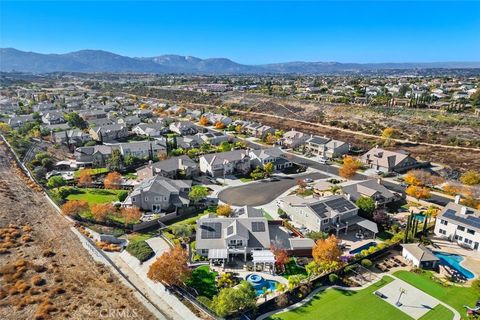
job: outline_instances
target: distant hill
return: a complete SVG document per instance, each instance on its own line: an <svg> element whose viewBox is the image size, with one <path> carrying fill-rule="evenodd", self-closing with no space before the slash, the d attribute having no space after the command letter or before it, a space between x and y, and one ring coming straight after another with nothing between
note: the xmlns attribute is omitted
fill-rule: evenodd
<svg viewBox="0 0 480 320"><path fill-rule="evenodd" d="M123 56L100 50L84 50L63 54L44 54L20 51L13 48L0 48L0 71L7 72L11 71L39 73L58 72L107 72L122 73L126 72L141 73L174 73L197 74L241 74L284 73L311 74L324 74L340 72L356 72L372 70L395 69L456 68L480 68L480 62L446 62L424 63L372 63L368 64L329 62L292 62L258 65L244 65L225 58L216 58L202 59L190 56L170 55L163 55L155 57L144 57L136 58Z"/></svg>

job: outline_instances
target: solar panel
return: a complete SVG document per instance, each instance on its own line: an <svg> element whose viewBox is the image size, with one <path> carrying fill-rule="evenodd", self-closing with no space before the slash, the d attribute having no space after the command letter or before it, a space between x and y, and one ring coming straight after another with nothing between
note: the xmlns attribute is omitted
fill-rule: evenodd
<svg viewBox="0 0 480 320"><path fill-rule="evenodd" d="M221 238L221 223L215 222L205 222L200 226L202 239L217 239Z"/></svg>
<svg viewBox="0 0 480 320"><path fill-rule="evenodd" d="M265 225L264 222L254 222L256 221L252 222L252 231L255 232L263 232L267 229L265 229Z"/></svg>
<svg viewBox="0 0 480 320"><path fill-rule="evenodd" d="M339 212L342 212L354 209L356 207L348 201L342 198L338 198L340 199L335 199L327 202L327 205L333 209Z"/></svg>
<svg viewBox="0 0 480 320"><path fill-rule="evenodd" d="M443 216L452 220L480 229L480 218L474 215L467 213L467 216L465 217L457 215L454 210L448 209L447 209Z"/></svg>
<svg viewBox="0 0 480 320"><path fill-rule="evenodd" d="M320 216L324 217L327 211L326 207L324 203L318 203L310 206L310 207L314 212Z"/></svg>

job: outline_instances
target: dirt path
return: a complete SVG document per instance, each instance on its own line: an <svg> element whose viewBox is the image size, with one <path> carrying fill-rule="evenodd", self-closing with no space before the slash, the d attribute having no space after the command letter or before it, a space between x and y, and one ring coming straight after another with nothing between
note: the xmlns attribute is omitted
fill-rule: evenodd
<svg viewBox="0 0 480 320"><path fill-rule="evenodd" d="M95 262L82 246L76 235L70 230L71 224L60 217L48 203L42 193L36 192L27 186L28 180L16 166L10 155L6 153L5 145L0 145L0 290L0 319L120 319L130 317L138 319L154 319L153 315L134 297L133 293L116 278L105 265Z"/></svg>

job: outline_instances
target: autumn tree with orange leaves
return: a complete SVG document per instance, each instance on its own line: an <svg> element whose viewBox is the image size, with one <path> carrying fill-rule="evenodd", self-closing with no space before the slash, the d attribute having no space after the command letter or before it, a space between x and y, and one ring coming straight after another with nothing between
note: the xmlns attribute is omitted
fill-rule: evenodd
<svg viewBox="0 0 480 320"><path fill-rule="evenodd" d="M115 206L112 204L96 204L92 206L91 211L92 214L97 221L105 221L108 217L109 216L115 214L116 210Z"/></svg>
<svg viewBox="0 0 480 320"><path fill-rule="evenodd" d="M191 271L187 264L188 259L186 251L178 245L164 253L151 265L147 274L148 278L156 282L160 282L169 285L181 285L190 277Z"/></svg>
<svg viewBox="0 0 480 320"><path fill-rule="evenodd" d="M92 171L89 169L83 169L79 171L78 183L76 183L80 186L87 186L91 185L93 181L92 176Z"/></svg>
<svg viewBox="0 0 480 320"><path fill-rule="evenodd" d="M223 129L225 128L225 124L223 122L219 121L215 123L215 128L218 129Z"/></svg>
<svg viewBox="0 0 480 320"><path fill-rule="evenodd" d="M122 177L120 173L114 171L107 174L106 178L104 180L104 187L107 189L119 189L121 185L122 181Z"/></svg>
<svg viewBox="0 0 480 320"><path fill-rule="evenodd" d="M204 116L201 116L199 120L199 124L203 126L207 126L209 123L208 119Z"/></svg>
<svg viewBox="0 0 480 320"><path fill-rule="evenodd" d="M359 162L351 156L347 156L343 159L343 163L339 170L339 175L344 178L349 179L353 177L361 166Z"/></svg>
<svg viewBox="0 0 480 320"><path fill-rule="evenodd" d="M423 187L419 186L412 185L408 187L407 187L405 191L407 195L408 195L417 199L418 200L422 199L426 199L430 198L430 192L428 188Z"/></svg>
<svg viewBox="0 0 480 320"><path fill-rule="evenodd" d="M137 207L124 207L126 208L122 208L120 212L121 217L124 219L125 225L127 225L132 222L137 221L141 218L141 213L139 208Z"/></svg>
<svg viewBox="0 0 480 320"><path fill-rule="evenodd" d="M338 239L334 235L330 235L327 239L319 239L315 244L312 250L312 255L316 263L322 265L326 265L334 263L340 263L340 258L342 254L342 250L338 246Z"/></svg>
<svg viewBox="0 0 480 320"><path fill-rule="evenodd" d="M62 214L63 214L70 217L76 217L80 215L80 214L88 211L89 210L89 206L87 202L82 200L68 200L62 207Z"/></svg>
<svg viewBox="0 0 480 320"><path fill-rule="evenodd" d="M275 258L275 263L278 269L282 271L283 270L284 272L284 266L288 263L290 259L286 250L273 246L272 245L271 250L274 254Z"/></svg>

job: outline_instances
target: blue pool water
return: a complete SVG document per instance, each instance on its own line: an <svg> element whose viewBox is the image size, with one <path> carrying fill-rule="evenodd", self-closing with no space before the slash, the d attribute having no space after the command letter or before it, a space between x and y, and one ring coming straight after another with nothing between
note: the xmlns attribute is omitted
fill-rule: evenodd
<svg viewBox="0 0 480 320"><path fill-rule="evenodd" d="M277 285L277 281L265 279L261 276L257 274L251 274L246 277L246 279L254 288L257 296L259 296L263 294L264 293L264 289L272 291L272 292L276 290Z"/></svg>
<svg viewBox="0 0 480 320"><path fill-rule="evenodd" d="M350 254L354 255L359 253L363 250L366 250L373 246L376 246L377 244L377 243L373 241L364 245L353 250L349 251L349 255Z"/></svg>
<svg viewBox="0 0 480 320"><path fill-rule="evenodd" d="M414 217L414 219L418 220L419 222L423 222L425 219L425 215L418 213L420 214L415 214Z"/></svg>
<svg viewBox="0 0 480 320"><path fill-rule="evenodd" d="M438 257L440 259L440 263L444 265L446 265L456 270L465 277L465 278L470 279L474 278L474 274L470 271L462 266L461 267L461 262L464 258L461 256L455 254L451 254L443 252L434 252L434 255Z"/></svg>

